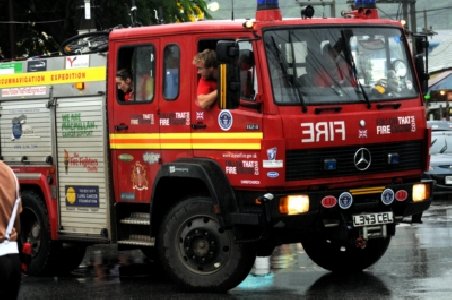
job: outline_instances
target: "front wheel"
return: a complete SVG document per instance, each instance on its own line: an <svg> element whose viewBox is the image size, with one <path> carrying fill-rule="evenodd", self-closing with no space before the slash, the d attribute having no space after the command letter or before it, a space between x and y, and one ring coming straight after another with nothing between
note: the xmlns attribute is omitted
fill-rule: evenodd
<svg viewBox="0 0 452 300"><path fill-rule="evenodd" d="M20 237L22 242L29 242L32 246L31 261L29 266L28 273L35 276L54 274L63 274L68 273L78 267L84 257L86 245L76 244L65 244L56 241L52 241L50 235L50 227L47 209L41 196L36 192L29 190L21 190L22 208L22 213L20 214L21 226L21 230Z"/></svg>
<svg viewBox="0 0 452 300"><path fill-rule="evenodd" d="M32 246L32 257L29 269L29 274L34 275L43 275L49 271L50 264L49 260L51 253L51 246L50 233L47 210L39 194L32 191L25 190L21 191L22 205L22 212L20 216L21 224L21 238L22 242L29 242Z"/></svg>
<svg viewBox="0 0 452 300"><path fill-rule="evenodd" d="M223 292L235 287L247 276L253 265L255 258L255 253L249 245L239 244L235 242L233 231L221 227L218 218L213 212L212 200L204 198L192 198L179 203L169 211L162 224L158 244L160 257L165 268L175 281L183 287L192 291Z"/></svg>
<svg viewBox="0 0 452 300"><path fill-rule="evenodd" d="M377 238L368 240L364 248L357 245L352 245L344 246L337 242L321 237L314 237L307 240L302 243L304 249L308 255L316 264L325 269L333 272L350 273L364 270L377 262L386 251L389 245L390 237Z"/></svg>

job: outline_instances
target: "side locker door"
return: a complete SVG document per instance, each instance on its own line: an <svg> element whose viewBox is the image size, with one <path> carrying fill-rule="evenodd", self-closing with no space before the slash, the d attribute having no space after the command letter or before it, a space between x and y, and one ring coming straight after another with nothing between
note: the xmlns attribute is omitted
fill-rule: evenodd
<svg viewBox="0 0 452 300"><path fill-rule="evenodd" d="M58 172L59 207L60 215L59 233L67 236L74 235L81 235L99 238L104 238L110 233L109 216L109 200L108 173L106 123L105 107L106 103L105 91L106 63L105 56L98 54L71 56L66 62L64 74L77 74L82 78L89 78L80 90L75 89L73 83L61 84L54 87L54 105L51 109L55 111L55 125ZM68 61L84 62L79 68L72 68Z"/></svg>
<svg viewBox="0 0 452 300"><path fill-rule="evenodd" d="M160 43L158 39L144 39L138 44L115 44L112 49L116 56L110 56L111 68L109 72L109 127L111 158L113 165L113 174L115 198L117 202L149 202L151 197L151 190L156 173L159 169L160 155L160 145L158 113L159 104L156 87L160 86L158 63L159 55L158 51ZM118 89L122 84L115 84L113 79L118 71L127 70L131 75L131 95L127 100L123 98L122 91Z"/></svg>

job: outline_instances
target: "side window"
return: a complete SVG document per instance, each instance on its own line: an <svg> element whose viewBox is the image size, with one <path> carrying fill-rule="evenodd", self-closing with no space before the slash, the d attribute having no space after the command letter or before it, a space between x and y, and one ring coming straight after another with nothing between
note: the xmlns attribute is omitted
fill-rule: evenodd
<svg viewBox="0 0 452 300"><path fill-rule="evenodd" d="M168 100L173 100L177 98L179 94L180 70L180 48L176 45L169 45L164 48L164 51L163 74L165 74L163 78L163 97Z"/></svg>
<svg viewBox="0 0 452 300"><path fill-rule="evenodd" d="M240 75L240 80L241 98L250 99L254 99L257 88L256 74L255 69L254 55L252 45L249 41L239 42L239 47L240 51L239 55Z"/></svg>
<svg viewBox="0 0 452 300"><path fill-rule="evenodd" d="M154 97L154 74L155 66L154 47L150 45L143 46L125 47L119 49L118 54L118 68L116 73L117 99L125 103L131 101L143 101L150 102Z"/></svg>

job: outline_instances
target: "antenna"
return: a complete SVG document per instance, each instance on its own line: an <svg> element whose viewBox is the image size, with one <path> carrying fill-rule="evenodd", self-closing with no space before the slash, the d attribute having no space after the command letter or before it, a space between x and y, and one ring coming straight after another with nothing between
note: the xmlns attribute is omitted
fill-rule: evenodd
<svg viewBox="0 0 452 300"><path fill-rule="evenodd" d="M234 20L234 0L231 0L231 20Z"/></svg>
<svg viewBox="0 0 452 300"><path fill-rule="evenodd" d="M130 12L132 27L135 27L137 23L136 15L137 7L135 1L136 0L131 0L131 7Z"/></svg>

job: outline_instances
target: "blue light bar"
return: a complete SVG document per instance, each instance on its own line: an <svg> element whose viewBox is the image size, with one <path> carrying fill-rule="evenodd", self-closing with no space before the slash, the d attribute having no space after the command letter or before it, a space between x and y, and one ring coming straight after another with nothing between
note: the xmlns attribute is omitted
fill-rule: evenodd
<svg viewBox="0 0 452 300"><path fill-rule="evenodd" d="M376 8L376 0L354 0L354 7L357 8L361 7L364 8Z"/></svg>
<svg viewBox="0 0 452 300"><path fill-rule="evenodd" d="M275 9L279 9L279 0L257 0L257 10L264 10Z"/></svg>

